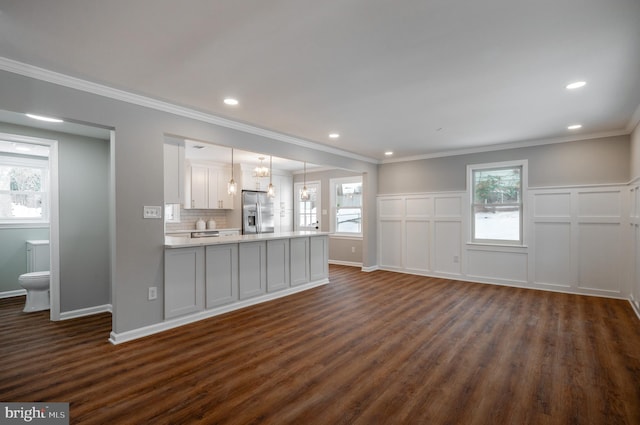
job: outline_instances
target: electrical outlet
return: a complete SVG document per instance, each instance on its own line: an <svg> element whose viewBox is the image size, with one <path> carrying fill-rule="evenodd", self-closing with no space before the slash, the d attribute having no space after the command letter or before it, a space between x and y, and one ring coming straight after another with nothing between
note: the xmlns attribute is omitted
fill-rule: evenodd
<svg viewBox="0 0 640 425"><path fill-rule="evenodd" d="M149 287L148 290L148 300L153 300L157 299L157 287Z"/></svg>
<svg viewBox="0 0 640 425"><path fill-rule="evenodd" d="M143 217L146 218L152 218L161 219L162 217L162 207L160 206L144 206L143 209Z"/></svg>
<svg viewBox="0 0 640 425"><path fill-rule="evenodd" d="M356 250L355 246L352 246L351 248L351 252L354 253L356 252Z"/></svg>

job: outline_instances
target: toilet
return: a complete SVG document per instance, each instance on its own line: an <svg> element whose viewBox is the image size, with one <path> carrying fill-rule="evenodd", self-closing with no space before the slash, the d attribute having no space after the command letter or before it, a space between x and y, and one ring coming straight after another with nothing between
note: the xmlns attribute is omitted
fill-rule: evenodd
<svg viewBox="0 0 640 425"><path fill-rule="evenodd" d="M19 276L19 282L21 287L26 290L27 293L25 306L22 312L32 312L46 310L50 309L50 297L49 293L50 275L50 271L40 271L38 272L32 272L23 274Z"/></svg>

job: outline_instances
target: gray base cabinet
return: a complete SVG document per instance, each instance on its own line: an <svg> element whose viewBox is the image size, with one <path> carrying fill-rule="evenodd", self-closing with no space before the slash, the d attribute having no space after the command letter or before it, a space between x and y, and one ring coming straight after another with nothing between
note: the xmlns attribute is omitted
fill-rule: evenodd
<svg viewBox="0 0 640 425"><path fill-rule="evenodd" d="M266 293L266 241L250 242L239 244L239 295L240 299L245 299L261 295Z"/></svg>
<svg viewBox="0 0 640 425"><path fill-rule="evenodd" d="M204 270L204 247L199 247L195 248L189 248L165 250L165 289L164 293L165 319L168 319L203 310L204 306L205 279Z"/></svg>
<svg viewBox="0 0 640 425"><path fill-rule="evenodd" d="M310 236L306 234L299 237L278 237L238 242L204 243L196 240L192 243L203 243L199 246L182 246L165 249L164 316L166 320L210 309L226 309L245 300L257 297L270 298L270 294L311 283L326 283L328 279L328 239L326 235Z"/></svg>
<svg viewBox="0 0 640 425"><path fill-rule="evenodd" d="M309 249L310 257L310 280L315 281L323 279L328 277L328 236L315 236L310 238L310 245Z"/></svg>
<svg viewBox="0 0 640 425"><path fill-rule="evenodd" d="M290 262L289 253L290 243L289 239L267 240L267 292L273 292L284 289L289 287L289 274Z"/></svg>
<svg viewBox="0 0 640 425"><path fill-rule="evenodd" d="M238 244L227 244L223 245L216 245L206 246L205 255L206 306L206 308L210 308L231 303L238 300Z"/></svg>
<svg viewBox="0 0 640 425"><path fill-rule="evenodd" d="M310 282L309 277L309 237L304 237L300 238L290 239L290 271L291 275L290 277L292 286L301 285Z"/></svg>

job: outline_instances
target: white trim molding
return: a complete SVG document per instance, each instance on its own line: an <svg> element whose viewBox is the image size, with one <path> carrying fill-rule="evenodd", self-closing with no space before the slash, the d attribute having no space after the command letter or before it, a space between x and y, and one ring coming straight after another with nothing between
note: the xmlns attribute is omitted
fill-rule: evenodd
<svg viewBox="0 0 640 425"><path fill-rule="evenodd" d="M93 315L101 313L112 313L112 304L106 304L104 305L91 307L65 312L60 312L59 317L60 320L66 320L71 319Z"/></svg>
<svg viewBox="0 0 640 425"><path fill-rule="evenodd" d="M310 289L328 284L329 280L327 278L291 288L274 293L264 295L215 308L210 309L168 320L159 323L136 329L119 333L112 331L109 340L112 344L116 345L179 327L184 325L202 320L247 307L283 297Z"/></svg>
<svg viewBox="0 0 640 425"><path fill-rule="evenodd" d="M22 289L18 289L20 290L16 290L6 291L0 292L0 299L15 297L20 296L25 296L26 294L26 290Z"/></svg>
<svg viewBox="0 0 640 425"><path fill-rule="evenodd" d="M162 101L91 82L13 60L0 56L0 70L6 71L47 82L105 97L196 120L261 136L302 147L325 152L374 164L379 164L378 160L335 148L255 126L231 120Z"/></svg>

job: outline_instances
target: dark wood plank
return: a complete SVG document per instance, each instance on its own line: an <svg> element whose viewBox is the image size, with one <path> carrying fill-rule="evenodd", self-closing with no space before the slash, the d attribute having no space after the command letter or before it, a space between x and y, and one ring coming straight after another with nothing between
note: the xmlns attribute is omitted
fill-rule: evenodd
<svg viewBox="0 0 640 425"><path fill-rule="evenodd" d="M48 312L22 314L23 297L0 300L0 401L70 401L72 423L89 424L166 424L209 423L232 424L391 424L640 424L640 323L626 301L479 284L379 271L367 274L345 266L331 266L329 285L117 346L107 343L112 321L109 314L53 323L48 321Z"/></svg>

